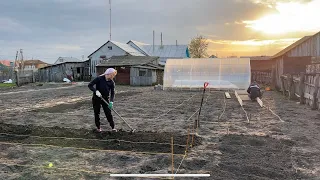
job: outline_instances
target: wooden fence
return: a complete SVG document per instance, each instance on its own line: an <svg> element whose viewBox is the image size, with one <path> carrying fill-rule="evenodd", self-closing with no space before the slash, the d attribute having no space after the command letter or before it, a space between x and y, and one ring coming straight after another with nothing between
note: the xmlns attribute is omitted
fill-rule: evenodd
<svg viewBox="0 0 320 180"><path fill-rule="evenodd" d="M272 75L271 71L252 71L251 74L251 80L252 82L255 81L260 84L267 85L272 85Z"/></svg>
<svg viewBox="0 0 320 180"><path fill-rule="evenodd" d="M284 95L289 97L290 100L299 99L301 105L302 104L306 104L310 106L313 110L318 109L320 109L319 103L320 103L319 83L320 81L320 73L302 73L300 74L282 75L281 78L281 90L283 94Z"/></svg>
<svg viewBox="0 0 320 180"><path fill-rule="evenodd" d="M20 86L25 84L32 83L36 82L36 77L35 79L36 74L37 73L31 70L30 71L28 70L29 71L25 71L19 72L15 71L15 77L17 86Z"/></svg>

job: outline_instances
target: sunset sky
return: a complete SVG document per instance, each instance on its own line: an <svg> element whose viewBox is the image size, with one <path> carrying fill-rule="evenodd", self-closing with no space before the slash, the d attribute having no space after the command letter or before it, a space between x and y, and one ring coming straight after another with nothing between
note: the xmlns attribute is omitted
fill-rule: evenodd
<svg viewBox="0 0 320 180"><path fill-rule="evenodd" d="M320 30L320 23L314 20L320 16L320 0L207 0L112 0L112 40L125 43L130 40L134 40L152 44L152 31L156 30L156 44L160 44L160 32L163 32L163 44L175 44L176 39L181 44L188 44L193 36L202 35L208 38L210 42L208 52L210 54L217 54L221 57L234 55L238 56L261 55L273 55L300 38L306 35L313 35ZM26 59L40 59L52 63L60 56L70 56L80 58L84 55L86 57L109 39L109 0L1 0L0 7L0 59L14 59L16 50L22 48Z"/></svg>

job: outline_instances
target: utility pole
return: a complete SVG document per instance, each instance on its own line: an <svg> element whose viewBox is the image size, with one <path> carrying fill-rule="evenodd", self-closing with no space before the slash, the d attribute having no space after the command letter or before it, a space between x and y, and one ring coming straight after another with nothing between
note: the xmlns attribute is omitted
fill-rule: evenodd
<svg viewBox="0 0 320 180"><path fill-rule="evenodd" d="M109 23L110 23L109 27L110 25L110 39L109 39L111 42L111 0L109 0L110 14L109 18L110 17Z"/></svg>
<svg viewBox="0 0 320 180"><path fill-rule="evenodd" d="M23 51L24 50L20 49L20 63L19 61L20 65L19 67L21 72L21 70L25 70L24 69L23 65L24 67L23 59Z"/></svg>

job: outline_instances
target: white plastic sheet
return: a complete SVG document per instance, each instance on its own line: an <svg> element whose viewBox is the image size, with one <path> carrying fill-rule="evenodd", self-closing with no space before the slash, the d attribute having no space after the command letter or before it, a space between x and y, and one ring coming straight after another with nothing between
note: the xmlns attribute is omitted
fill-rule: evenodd
<svg viewBox="0 0 320 180"><path fill-rule="evenodd" d="M71 81L69 79L65 78L63 78L63 81L67 83L70 83Z"/></svg>
<svg viewBox="0 0 320 180"><path fill-rule="evenodd" d="M13 83L12 79L7 80L9 81L5 81L2 83Z"/></svg>
<svg viewBox="0 0 320 180"><path fill-rule="evenodd" d="M204 59L194 58L189 58L187 59L168 59L165 66L164 79L164 89L173 88L199 88L203 87L204 82L209 82L208 88L221 89L246 89L250 84L251 75L250 64L250 58L208 58Z"/></svg>

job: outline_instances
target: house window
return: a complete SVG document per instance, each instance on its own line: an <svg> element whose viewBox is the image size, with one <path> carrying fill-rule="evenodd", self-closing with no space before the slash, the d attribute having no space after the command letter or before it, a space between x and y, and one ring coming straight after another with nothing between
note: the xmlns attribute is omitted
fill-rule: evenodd
<svg viewBox="0 0 320 180"><path fill-rule="evenodd" d="M139 76L146 76L146 70L139 70Z"/></svg>
<svg viewBox="0 0 320 180"><path fill-rule="evenodd" d="M112 46L108 46L108 49L111 50L112 50Z"/></svg>

